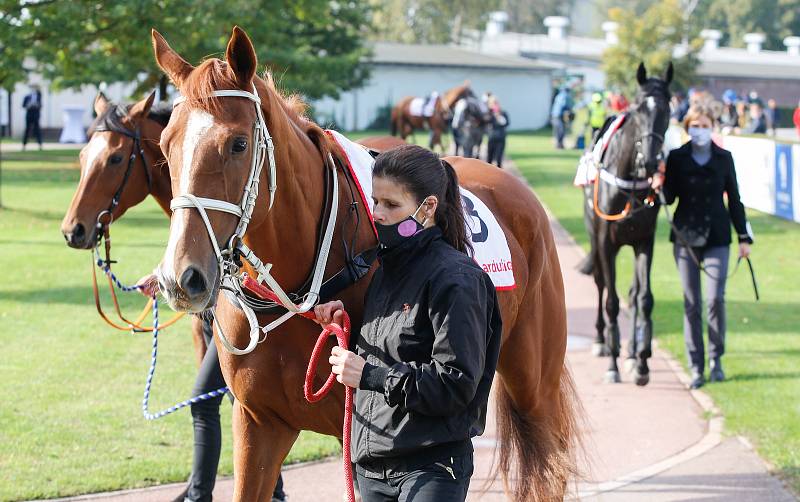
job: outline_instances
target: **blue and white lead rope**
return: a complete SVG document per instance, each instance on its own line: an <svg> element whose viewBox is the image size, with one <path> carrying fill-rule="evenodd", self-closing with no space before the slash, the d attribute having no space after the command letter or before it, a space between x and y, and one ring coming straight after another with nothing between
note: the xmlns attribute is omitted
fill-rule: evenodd
<svg viewBox="0 0 800 502"><path fill-rule="evenodd" d="M228 386L199 395L178 403L168 408L156 413L149 413L149 399L151 386L155 371L157 359L158 335L159 331L158 306L158 301L154 294L152 307L153 313L153 339L151 361L146 382L142 404L142 410L144 418L148 420L154 420L170 414L180 409L193 404L226 394L229 391ZM96 263L120 290L127 292L136 292L143 287L138 285L130 286L122 284L110 270L110 266L103 261L95 248L95 254L97 258Z"/></svg>

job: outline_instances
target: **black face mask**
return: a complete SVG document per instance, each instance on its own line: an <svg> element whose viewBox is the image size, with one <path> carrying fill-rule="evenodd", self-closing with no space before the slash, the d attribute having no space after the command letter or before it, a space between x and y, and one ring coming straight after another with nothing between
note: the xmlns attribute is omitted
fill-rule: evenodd
<svg viewBox="0 0 800 502"><path fill-rule="evenodd" d="M416 220L415 216L425 203L424 200L414 213L398 223L390 225L384 225L376 222L375 225L380 243L383 249L390 249L396 247L410 237L415 235L424 229L424 224L427 218L421 223Z"/></svg>

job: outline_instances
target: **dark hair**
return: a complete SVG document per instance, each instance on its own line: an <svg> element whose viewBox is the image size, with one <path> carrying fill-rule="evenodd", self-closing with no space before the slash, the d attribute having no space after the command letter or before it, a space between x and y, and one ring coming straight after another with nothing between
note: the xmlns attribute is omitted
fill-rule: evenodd
<svg viewBox="0 0 800 502"><path fill-rule="evenodd" d="M472 253L472 246L466 232L466 226L457 175L450 164L431 151L416 145L404 145L380 154L376 159L373 168L373 176L392 178L405 186L420 204L428 195L435 195L438 199L438 205L434 216L446 242L461 252Z"/></svg>

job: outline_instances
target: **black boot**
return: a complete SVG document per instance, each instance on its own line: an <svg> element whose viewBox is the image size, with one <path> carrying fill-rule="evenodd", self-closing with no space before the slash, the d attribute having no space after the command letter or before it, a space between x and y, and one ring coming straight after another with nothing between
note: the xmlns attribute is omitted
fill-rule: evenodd
<svg viewBox="0 0 800 502"><path fill-rule="evenodd" d="M710 382L723 382L725 379L725 375L722 367L720 357L710 360Z"/></svg>
<svg viewBox="0 0 800 502"><path fill-rule="evenodd" d="M188 495L189 487L187 486L181 493L181 494L176 497L171 501L173 502L184 502L186 498Z"/></svg>

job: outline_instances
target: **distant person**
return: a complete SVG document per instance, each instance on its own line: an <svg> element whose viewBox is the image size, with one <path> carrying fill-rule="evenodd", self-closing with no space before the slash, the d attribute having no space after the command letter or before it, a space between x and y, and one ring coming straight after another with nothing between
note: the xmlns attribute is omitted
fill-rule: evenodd
<svg viewBox="0 0 800 502"><path fill-rule="evenodd" d="M22 106L26 112L25 116L26 124L22 140L22 146L25 151L28 141L29 135L34 135L39 145L39 149L42 150L42 137L40 125L40 113L42 102L42 94L38 85L34 84L30 87L30 92L24 97Z"/></svg>
<svg viewBox="0 0 800 502"><path fill-rule="evenodd" d="M779 111L775 99L768 99L767 106L764 110L766 131L769 135L774 136L776 135L776 130L780 119L779 115Z"/></svg>
<svg viewBox="0 0 800 502"><path fill-rule="evenodd" d="M743 129L747 126L749 121L748 116L747 109L747 105L745 100L738 100L735 107L738 117L738 128Z"/></svg>
<svg viewBox="0 0 800 502"><path fill-rule="evenodd" d="M611 96L610 103L609 103L611 110L615 113L621 113L626 111L629 107L629 103L627 99L624 94L620 92L621 93L613 93Z"/></svg>
<svg viewBox="0 0 800 502"><path fill-rule="evenodd" d="M685 95L682 91L676 91L673 96L671 102L671 119L678 123L682 123L687 110L688 110L688 102Z"/></svg>
<svg viewBox="0 0 800 502"><path fill-rule="evenodd" d="M794 110L793 115L793 123L796 129L798 136L799 139L800 137L800 103L799 101L797 108Z"/></svg>
<svg viewBox="0 0 800 502"><path fill-rule="evenodd" d="M499 100L496 97L490 96L488 103L491 115L491 121L489 125L488 154L487 162L494 163L502 169L502 164L506 141L506 131L509 124L509 120L506 111L501 108Z"/></svg>
<svg viewBox="0 0 800 502"><path fill-rule="evenodd" d="M702 313L703 295L706 303L709 349L710 381L717 382L725 380L721 359L725 351L726 326L725 289L728 270L732 223L738 236L740 258L749 256L752 239L739 193L734 163L731 153L713 143L711 137L714 124L713 113L709 107L691 107L683 124L692 140L669 154L664 175L655 174L653 187L663 189L668 205L679 199L674 216L674 229L670 234L670 239L674 244L674 257L684 292L684 337L691 370L691 388L698 388L704 385L705 354ZM701 278L706 284L701 296ZM701 265L706 272L702 278ZM727 193L727 209L724 203ZM691 255L688 246L694 251Z"/></svg>
<svg viewBox="0 0 800 502"><path fill-rule="evenodd" d="M603 125L606 119L607 111L603 97L601 93L593 93L591 102L588 107L589 117L589 122L592 132L592 139L597 132Z"/></svg>
<svg viewBox="0 0 800 502"><path fill-rule="evenodd" d="M551 110L551 123L553 130L555 148L560 149L564 149L563 142L573 109L573 101L568 87L564 85L559 90L554 99Z"/></svg>
<svg viewBox="0 0 800 502"><path fill-rule="evenodd" d="M763 107L763 103L757 91L755 90L751 90L748 95L747 102L749 104L757 104L762 107Z"/></svg>
<svg viewBox="0 0 800 502"><path fill-rule="evenodd" d="M737 128L739 127L739 115L736 109L736 102L738 98L736 94L732 89L728 89L723 94L722 99L723 105L719 120L719 124L723 134L729 134Z"/></svg>
<svg viewBox="0 0 800 502"><path fill-rule="evenodd" d="M748 122L744 129L741 132L745 134L766 134L767 128L765 116L762 107L759 103L754 101L749 105Z"/></svg>

